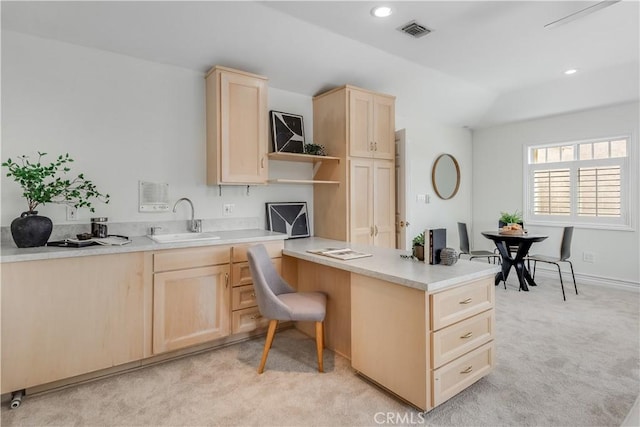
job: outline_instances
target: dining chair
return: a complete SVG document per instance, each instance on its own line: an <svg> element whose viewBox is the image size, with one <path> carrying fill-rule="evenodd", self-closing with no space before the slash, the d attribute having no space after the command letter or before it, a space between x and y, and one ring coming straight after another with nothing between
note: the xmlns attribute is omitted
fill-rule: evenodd
<svg viewBox="0 0 640 427"><path fill-rule="evenodd" d="M551 256L535 254L526 257L526 259L529 267L530 265L530 261L534 261L534 267L532 276L535 280L535 274L537 262L542 262L556 265L560 279L563 298L566 301L561 270L559 263L564 261L570 265L576 296L578 293L572 262L568 259L570 258L572 236L574 227L572 226L568 226L564 227L559 256Z"/></svg>
<svg viewBox="0 0 640 427"><path fill-rule="evenodd" d="M269 320L268 331L261 361L258 370L259 374L263 373L269 351L273 342L277 326L279 321L315 321L316 346L318 367L318 372L323 372L323 348L324 320L326 312L326 294L319 292L296 292L278 273L274 267L264 245L259 244L248 248L247 255L259 310L261 315Z"/></svg>
<svg viewBox="0 0 640 427"><path fill-rule="evenodd" d="M457 222L458 227L460 243L460 252L459 256L463 254L469 255L471 260L475 258L487 258L489 264L493 258L494 263L500 263L501 259L500 255L490 251L484 250L470 250L469 239L468 234L467 227L466 223Z"/></svg>

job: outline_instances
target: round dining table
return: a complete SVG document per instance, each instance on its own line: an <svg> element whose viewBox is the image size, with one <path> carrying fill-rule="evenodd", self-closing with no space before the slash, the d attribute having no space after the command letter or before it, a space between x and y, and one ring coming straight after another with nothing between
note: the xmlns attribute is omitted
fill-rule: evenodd
<svg viewBox="0 0 640 427"><path fill-rule="evenodd" d="M495 244L502 258L502 271L496 274L495 279L495 286L502 280L506 281L512 266L515 267L516 272L520 285L520 289L527 292L529 289L527 285L536 286L536 284L525 265L524 259L533 243L542 241L548 238L548 235L534 234L525 232L521 234L509 234L498 231L487 231L480 233L486 238L492 240ZM518 248L514 256L510 253L509 246L517 246Z"/></svg>

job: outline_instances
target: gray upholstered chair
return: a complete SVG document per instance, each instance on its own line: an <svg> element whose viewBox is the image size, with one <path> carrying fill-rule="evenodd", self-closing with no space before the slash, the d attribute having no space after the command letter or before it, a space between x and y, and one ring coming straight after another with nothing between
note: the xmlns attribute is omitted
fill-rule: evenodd
<svg viewBox="0 0 640 427"><path fill-rule="evenodd" d="M470 249L468 233L466 223L457 222L458 226L460 245L460 255L465 254L469 255L471 260L475 258L487 258L488 264L492 260L496 263L500 263L501 261L500 255L490 251L484 250L479 250L471 251Z"/></svg>
<svg viewBox="0 0 640 427"><path fill-rule="evenodd" d="M259 375L263 372L279 321L315 321L316 343L318 366L318 371L323 373L323 345L324 321L326 310L326 294L319 292L298 292L282 279L275 269L264 245L259 244L249 248L247 252L248 260L259 310L262 316L270 320L264 350L258 371Z"/></svg>
<svg viewBox="0 0 640 427"><path fill-rule="evenodd" d="M532 275L535 280L535 274L537 262L542 262L556 265L560 278L563 300L566 300L561 270L559 263L564 262L568 263L571 269L572 276L576 295L578 295L578 292L572 263L569 259L571 255L571 244L574 226L564 227L559 256L553 256L534 254L526 258L529 267L531 261L535 262Z"/></svg>

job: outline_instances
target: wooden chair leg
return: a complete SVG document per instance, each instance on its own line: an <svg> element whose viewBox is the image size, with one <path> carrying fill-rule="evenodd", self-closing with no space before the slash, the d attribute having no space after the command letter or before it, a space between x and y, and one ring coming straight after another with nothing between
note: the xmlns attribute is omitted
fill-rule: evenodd
<svg viewBox="0 0 640 427"><path fill-rule="evenodd" d="M269 323L268 331L265 344L261 361L258 370L258 374L262 374L265 366L269 351L271 347L274 337L278 322L278 320L272 319Z"/></svg>
<svg viewBox="0 0 640 427"><path fill-rule="evenodd" d="M324 342L323 335L324 333L323 322L316 322L316 345L317 349L318 369L319 372L323 372L323 350Z"/></svg>

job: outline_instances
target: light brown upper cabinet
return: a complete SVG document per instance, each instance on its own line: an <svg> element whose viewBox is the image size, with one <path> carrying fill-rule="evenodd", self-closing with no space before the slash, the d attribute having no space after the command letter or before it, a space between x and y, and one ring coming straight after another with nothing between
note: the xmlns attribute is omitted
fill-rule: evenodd
<svg viewBox="0 0 640 427"><path fill-rule="evenodd" d="M370 157L394 160L395 137L394 136L395 98L352 88L347 89L349 108L349 155L357 157Z"/></svg>
<svg viewBox="0 0 640 427"><path fill-rule="evenodd" d="M207 183L211 185L234 184L246 185L253 184L266 184L268 176L268 163L267 159L268 145L267 90L267 78L261 76L223 67L217 66L209 71L206 76L207 174Z"/></svg>
<svg viewBox="0 0 640 427"><path fill-rule="evenodd" d="M394 97L349 86L343 86L317 96L313 98L314 126L314 143L325 146L328 154L340 158L325 178L340 182L338 186L314 186L314 232L315 236L368 244L385 247L395 247L395 120Z"/></svg>

